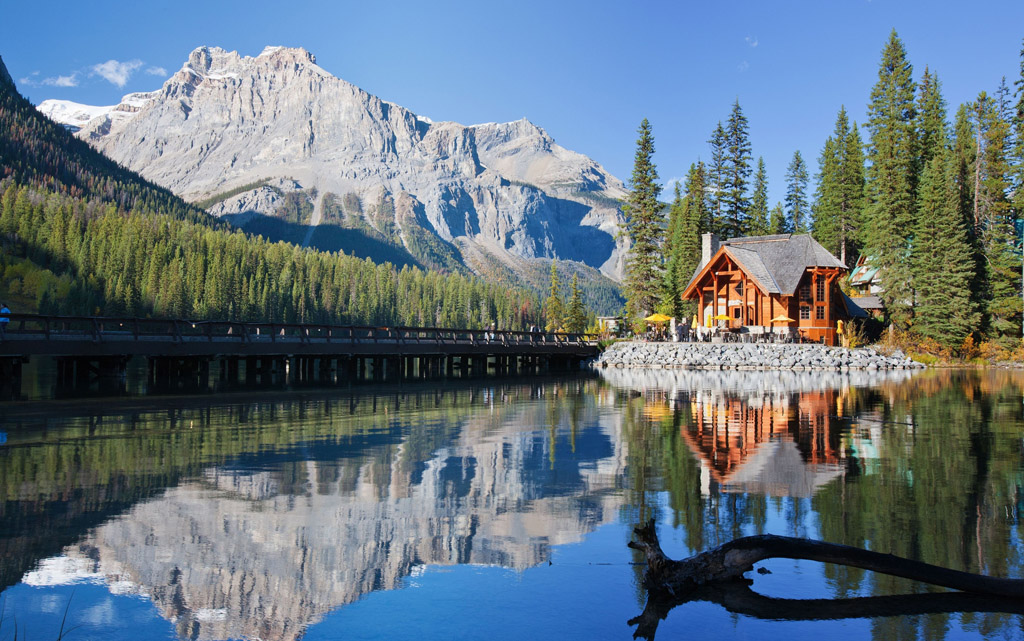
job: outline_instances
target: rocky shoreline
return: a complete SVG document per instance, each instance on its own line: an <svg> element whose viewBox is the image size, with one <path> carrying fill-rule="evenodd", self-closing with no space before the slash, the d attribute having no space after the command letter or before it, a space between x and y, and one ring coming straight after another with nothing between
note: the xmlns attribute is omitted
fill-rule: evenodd
<svg viewBox="0 0 1024 641"><path fill-rule="evenodd" d="M900 354L886 356L870 348L851 349L813 344L769 344L665 343L655 343L632 341L623 341L612 344L593 362L593 367L686 369L787 370L899 370L920 369L926 366Z"/></svg>

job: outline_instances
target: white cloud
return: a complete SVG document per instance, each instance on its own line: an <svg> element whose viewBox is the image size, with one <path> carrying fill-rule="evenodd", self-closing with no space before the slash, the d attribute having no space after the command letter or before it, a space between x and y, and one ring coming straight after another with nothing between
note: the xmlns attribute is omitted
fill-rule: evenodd
<svg viewBox="0 0 1024 641"><path fill-rule="evenodd" d="M745 39L746 42L750 47L755 48L758 46L759 42L756 36L747 36Z"/></svg>
<svg viewBox="0 0 1024 641"><path fill-rule="evenodd" d="M151 66L146 69L145 73L149 75L159 76L163 77L169 75L164 67Z"/></svg>
<svg viewBox="0 0 1024 641"><path fill-rule="evenodd" d="M78 73L75 72L70 75L44 78L40 83L41 85L57 87L78 87Z"/></svg>
<svg viewBox="0 0 1024 641"><path fill-rule="evenodd" d="M738 65L737 66L737 70L742 73L742 72L746 72L749 68L750 66L748 61L744 60Z"/></svg>
<svg viewBox="0 0 1024 641"><path fill-rule="evenodd" d="M99 75L119 88L123 88L132 74L144 64L141 60L133 60L125 62L121 62L112 59L106 62L94 65L91 69L93 73Z"/></svg>
<svg viewBox="0 0 1024 641"><path fill-rule="evenodd" d="M661 200L668 202L674 199L674 189L676 184L679 184L682 189L685 180L681 177L673 177L666 180L663 187L662 196Z"/></svg>

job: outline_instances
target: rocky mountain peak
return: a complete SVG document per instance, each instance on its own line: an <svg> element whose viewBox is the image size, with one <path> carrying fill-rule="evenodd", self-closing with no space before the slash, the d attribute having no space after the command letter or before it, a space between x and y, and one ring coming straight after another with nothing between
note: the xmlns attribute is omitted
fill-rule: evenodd
<svg viewBox="0 0 1024 641"><path fill-rule="evenodd" d="M621 278L626 241L616 237L621 221L617 200L626 193L621 182L588 157L561 147L545 130L525 118L512 122L466 126L450 121L433 122L368 93L318 67L312 54L302 48L268 47L254 58L216 47L198 47L159 91L143 95L83 125L78 134L119 162L186 198L217 203L218 213L247 220L278 216L281 203L308 200L308 220L317 227L326 213L330 221L364 233L369 228L425 266L442 257L447 268L464 259L468 267L481 273L494 273L496 264L519 273L522 260L548 259L569 260L585 264L616 280ZM302 193L288 196L280 186L267 192L266 185L283 178L293 179ZM263 203L267 211L234 211L221 206L230 203ZM320 246L327 249L353 251L347 246Z"/></svg>

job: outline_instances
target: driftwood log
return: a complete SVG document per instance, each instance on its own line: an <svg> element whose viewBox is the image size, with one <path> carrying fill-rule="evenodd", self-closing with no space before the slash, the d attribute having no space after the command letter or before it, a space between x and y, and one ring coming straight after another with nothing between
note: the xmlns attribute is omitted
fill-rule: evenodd
<svg viewBox="0 0 1024 641"><path fill-rule="evenodd" d="M634 529L636 540L629 542L629 547L642 551L647 561L645 581L649 596L645 611L628 623L638 626L633 638L653 639L659 622L673 607L689 601L717 602L733 612L761 618L800 620L812 620L958 612L1001 612L1024 614L1024 580L995 578L953 570L904 558L848 546L800 538L766 535L744 537L682 560L669 559L662 551L652 518L645 526ZM769 558L801 559L856 567L961 591L957 593L935 593L841 599L777 599L756 594L749 587L752 581L742 576L753 569L753 564Z"/></svg>

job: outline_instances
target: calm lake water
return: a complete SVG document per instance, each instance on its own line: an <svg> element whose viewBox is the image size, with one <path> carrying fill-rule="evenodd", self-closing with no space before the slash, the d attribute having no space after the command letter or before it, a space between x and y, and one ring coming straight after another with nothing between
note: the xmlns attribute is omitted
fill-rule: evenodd
<svg viewBox="0 0 1024 641"><path fill-rule="evenodd" d="M63 623L67 639L264 639L631 639L646 603L640 558L626 546L634 526L654 516L666 553L679 558L747 534L771 533L827 539L993 576L1024 577L1021 519L1024 378L1019 373L937 371L914 375L613 370L599 376L438 382L328 390L0 403L0 639L55 640ZM1024 616L997 612L881 615L873 596L912 595L882 602L917 613L935 608L937 589L857 570L790 560L765 561L745 595L705 594L654 618L658 639L1024 639ZM845 600L847 619L816 599Z"/></svg>

